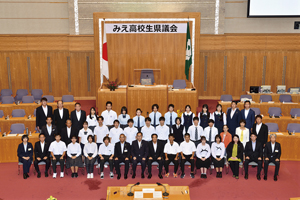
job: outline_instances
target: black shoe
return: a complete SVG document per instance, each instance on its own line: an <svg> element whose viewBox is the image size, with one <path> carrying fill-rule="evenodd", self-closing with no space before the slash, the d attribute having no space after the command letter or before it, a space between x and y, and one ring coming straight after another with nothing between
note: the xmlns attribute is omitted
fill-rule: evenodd
<svg viewBox="0 0 300 200"><path fill-rule="evenodd" d="M41 178L41 173L39 172L38 171L37 178Z"/></svg>
<svg viewBox="0 0 300 200"><path fill-rule="evenodd" d="M29 177L29 176L27 172L26 175L28 179Z"/></svg>
<svg viewBox="0 0 300 200"><path fill-rule="evenodd" d="M76 179L78 177L78 173L75 173L74 177L75 176Z"/></svg>
<svg viewBox="0 0 300 200"><path fill-rule="evenodd" d="M261 180L261 178L259 174L257 176L257 180Z"/></svg>
<svg viewBox="0 0 300 200"><path fill-rule="evenodd" d="M201 174L200 178L204 178L203 174Z"/></svg>
<svg viewBox="0 0 300 200"><path fill-rule="evenodd" d="M125 181L127 178L128 178L126 173L124 176Z"/></svg>
<svg viewBox="0 0 300 200"><path fill-rule="evenodd" d="M144 173L141 174L141 175L142 180L143 179L145 178Z"/></svg>
<svg viewBox="0 0 300 200"><path fill-rule="evenodd" d="M161 179L163 179L163 176L160 174L157 176Z"/></svg>
<svg viewBox="0 0 300 200"><path fill-rule="evenodd" d="M279 180L277 179L277 175L274 176L274 181L275 181Z"/></svg>
<svg viewBox="0 0 300 200"><path fill-rule="evenodd" d="M206 174L203 175L204 177L205 180L207 177L207 175Z"/></svg>
<svg viewBox="0 0 300 200"><path fill-rule="evenodd" d="M219 172L219 178L222 178L222 172Z"/></svg>
<svg viewBox="0 0 300 200"><path fill-rule="evenodd" d="M48 172L45 172L45 177L48 177Z"/></svg>
<svg viewBox="0 0 300 200"><path fill-rule="evenodd" d="M216 177L217 178L219 178L219 172L217 172Z"/></svg>
<svg viewBox="0 0 300 200"><path fill-rule="evenodd" d="M267 180L267 176L265 174L264 179L265 180Z"/></svg>
<svg viewBox="0 0 300 200"><path fill-rule="evenodd" d="M244 178L247 180L248 178L248 174L245 174Z"/></svg>
<svg viewBox="0 0 300 200"><path fill-rule="evenodd" d="M73 179L75 177L75 173L72 173L71 176Z"/></svg>
<svg viewBox="0 0 300 200"><path fill-rule="evenodd" d="M147 178L150 179L152 178L152 174L149 174Z"/></svg>
<svg viewBox="0 0 300 200"><path fill-rule="evenodd" d="M135 172L132 176L132 179L135 179L136 175Z"/></svg>
<svg viewBox="0 0 300 200"><path fill-rule="evenodd" d="M27 179L27 176L24 172L23 177L25 179Z"/></svg>
<svg viewBox="0 0 300 200"><path fill-rule="evenodd" d="M118 174L117 179L118 181L121 177L121 174Z"/></svg>
<svg viewBox="0 0 300 200"><path fill-rule="evenodd" d="M181 178L184 178L185 177L185 173L182 173L181 176Z"/></svg>
<svg viewBox="0 0 300 200"><path fill-rule="evenodd" d="M194 173L190 173L191 178L195 178Z"/></svg>

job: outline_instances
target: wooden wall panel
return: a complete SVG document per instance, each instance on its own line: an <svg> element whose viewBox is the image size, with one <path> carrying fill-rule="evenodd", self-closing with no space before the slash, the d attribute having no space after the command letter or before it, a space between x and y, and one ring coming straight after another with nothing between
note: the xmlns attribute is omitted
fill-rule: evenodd
<svg viewBox="0 0 300 200"><path fill-rule="evenodd" d="M45 94L47 94L48 90L49 90L48 77L47 54L48 53L42 52L31 52L27 54L30 59L31 75L32 90L33 89L42 89Z"/></svg>
<svg viewBox="0 0 300 200"><path fill-rule="evenodd" d="M5 88L8 89L9 87L8 74L7 67L7 63L6 54L0 53L0 84L1 88Z"/></svg>

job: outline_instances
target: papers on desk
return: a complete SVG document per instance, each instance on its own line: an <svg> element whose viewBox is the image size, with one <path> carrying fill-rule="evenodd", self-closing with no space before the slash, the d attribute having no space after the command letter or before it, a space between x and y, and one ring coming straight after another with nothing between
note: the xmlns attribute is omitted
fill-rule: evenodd
<svg viewBox="0 0 300 200"><path fill-rule="evenodd" d="M276 133L276 135L283 135L283 133Z"/></svg>
<svg viewBox="0 0 300 200"><path fill-rule="evenodd" d="M134 85L134 87L145 87L145 85Z"/></svg>
<svg viewBox="0 0 300 200"><path fill-rule="evenodd" d="M220 102L227 103L231 103L231 101L222 101Z"/></svg>
<svg viewBox="0 0 300 200"><path fill-rule="evenodd" d="M126 88L127 85L119 85L118 88Z"/></svg>
<svg viewBox="0 0 300 200"><path fill-rule="evenodd" d="M23 136L25 134L19 134L16 136Z"/></svg>
<svg viewBox="0 0 300 200"><path fill-rule="evenodd" d="M134 194L134 199L144 199L144 195L145 193L152 194L153 194L153 197L150 199L162 199L162 191L155 191L155 189L153 188L143 188L143 190L141 191L135 191Z"/></svg>
<svg viewBox="0 0 300 200"><path fill-rule="evenodd" d="M7 134L6 136L10 137L19 135L17 134Z"/></svg>
<svg viewBox="0 0 300 200"><path fill-rule="evenodd" d="M291 102L281 102L284 104L297 104L299 103Z"/></svg>
<svg viewBox="0 0 300 200"><path fill-rule="evenodd" d="M268 101L268 103L276 103L273 101Z"/></svg>

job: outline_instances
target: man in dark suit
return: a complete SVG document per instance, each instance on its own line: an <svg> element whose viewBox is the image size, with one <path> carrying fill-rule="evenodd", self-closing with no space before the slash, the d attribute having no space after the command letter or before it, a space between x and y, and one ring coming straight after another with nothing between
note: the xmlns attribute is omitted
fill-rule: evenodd
<svg viewBox="0 0 300 200"><path fill-rule="evenodd" d="M260 180L260 173L262 168L262 164L263 152L261 142L260 144L257 140L256 141L257 137L256 133L251 133L251 137L250 135L251 141L247 142L245 148L245 160L244 164L245 172L245 179L248 179L248 167L250 162L254 162L258 164L257 169L257 179Z"/></svg>
<svg viewBox="0 0 300 200"><path fill-rule="evenodd" d="M42 177L41 176L41 172L40 172L38 164L41 162L45 162L46 163L45 172L45 177L48 177L48 172L50 165L50 152L48 151L49 149L50 144L46 143L45 140L45 135L44 133L40 133L39 136L39 141L35 143L34 154L35 152L35 157L34 166L38 174L37 175L38 178Z"/></svg>
<svg viewBox="0 0 300 200"><path fill-rule="evenodd" d="M54 125L52 125L52 119L51 117L47 117L46 121L46 125L42 127L41 132L42 134L43 132L46 138L45 141L50 145L55 139L55 134L57 133L56 126Z"/></svg>
<svg viewBox="0 0 300 200"><path fill-rule="evenodd" d="M280 143L276 142L276 134L271 134L270 137L270 142L267 142L265 147L264 154L264 159L265 157L264 164L264 180L267 180L268 167L269 163L274 163L275 165L274 181L277 181L277 178L280 166L281 148L281 147Z"/></svg>
<svg viewBox="0 0 300 200"><path fill-rule="evenodd" d="M241 121L242 117L240 110L237 107L237 103L234 101L231 102L231 107L227 112L227 125L229 129L229 134L230 132L232 136L235 135L236 128L239 127L240 119Z"/></svg>
<svg viewBox="0 0 300 200"><path fill-rule="evenodd" d="M133 173L132 178L134 179L136 175L136 167L138 163L141 163L142 169L141 178L145 178L144 173L146 165L146 160L148 156L148 150L149 152L148 146L148 142L147 142L144 140L142 140L143 134L140 132L138 132L136 137L137 139L132 142L131 153L132 157L133 161L132 159L133 167L132 165L133 171Z"/></svg>
<svg viewBox="0 0 300 200"><path fill-rule="evenodd" d="M257 141L264 147L268 140L268 126L262 123L262 117L261 115L257 115L255 118L256 122L253 126L252 131L254 133L256 133L257 137Z"/></svg>
<svg viewBox="0 0 300 200"><path fill-rule="evenodd" d="M41 97L41 103L42 105L37 108L36 111L36 127L39 133L42 128L42 127L46 125L46 119L47 117L51 117L51 119L53 115L52 113L53 111L52 106L48 106L47 103L47 98L43 97L42 99Z"/></svg>
<svg viewBox="0 0 300 200"><path fill-rule="evenodd" d="M57 102L57 106L58 108L54 110L54 117L53 119L54 121L55 126L56 124L57 130L60 134L62 129L62 128L66 127L66 120L69 119L69 110L65 108L63 108L63 102L64 101L60 100Z"/></svg>
<svg viewBox="0 0 300 200"><path fill-rule="evenodd" d="M86 120L86 112L83 110L81 110L81 104L79 103L75 103L75 110L71 112L71 117L72 127L78 128L76 129L80 131L83 127L83 124Z"/></svg>
<svg viewBox="0 0 300 200"><path fill-rule="evenodd" d="M241 111L242 120L243 118L246 122L246 128L248 128L250 133L252 132L252 128L254 123L255 123L255 113L250 107L251 103L248 100L244 102L244 109L242 110Z"/></svg>
<svg viewBox="0 0 300 200"><path fill-rule="evenodd" d="M71 139L73 135L77 137L78 137L78 133L79 131L74 127L72 127L72 123L70 119L67 119L66 122L66 127L62 128L61 133L61 139L64 143L65 141L66 146L71 143Z"/></svg>
<svg viewBox="0 0 300 200"><path fill-rule="evenodd" d="M152 137L152 141L150 141L148 145L149 149L148 162L147 160L148 168L148 179L151 179L152 175L152 163L154 162L158 162L159 166L159 173L158 175L161 180L163 178L162 175L163 157L164 143L160 141L157 140L158 136L155 132L151 137Z"/></svg>
<svg viewBox="0 0 300 200"><path fill-rule="evenodd" d="M128 172L129 168L130 156L130 143L126 142L125 141L125 136L122 132L119 137L120 141L115 144L114 151L114 164L116 171L117 175L118 174L117 178L118 180L121 178L120 167L119 163L125 163L125 168L124 179L127 179Z"/></svg>

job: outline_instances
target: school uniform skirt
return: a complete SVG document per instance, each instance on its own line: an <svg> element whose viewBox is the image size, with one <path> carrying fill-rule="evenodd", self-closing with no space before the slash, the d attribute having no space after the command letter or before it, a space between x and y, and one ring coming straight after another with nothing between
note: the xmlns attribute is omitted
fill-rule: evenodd
<svg viewBox="0 0 300 200"><path fill-rule="evenodd" d="M219 168L221 167L222 169L224 166L224 157L219 161L217 161L213 156L212 158L214 166L214 167ZM218 156L217 157L218 159Z"/></svg>
<svg viewBox="0 0 300 200"><path fill-rule="evenodd" d="M208 158L204 161L200 160L202 159L197 158L196 163L196 168L198 169L203 168L207 168L207 170L210 166L210 159Z"/></svg>
<svg viewBox="0 0 300 200"><path fill-rule="evenodd" d="M67 157L67 168L72 167L80 167L78 166L82 165L82 163L81 156L79 156L74 159L70 158L72 157Z"/></svg>

